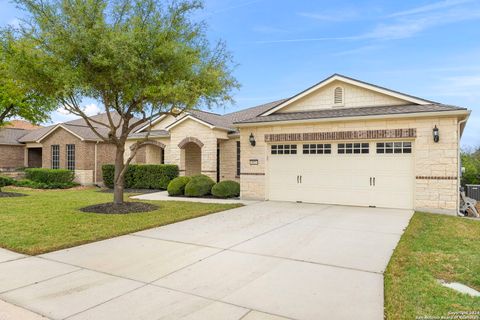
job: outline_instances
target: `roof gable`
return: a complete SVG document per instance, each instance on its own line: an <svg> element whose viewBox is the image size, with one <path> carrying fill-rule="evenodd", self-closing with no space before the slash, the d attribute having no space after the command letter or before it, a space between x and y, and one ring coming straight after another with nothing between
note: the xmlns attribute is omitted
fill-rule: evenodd
<svg viewBox="0 0 480 320"><path fill-rule="evenodd" d="M382 105L400 105L415 104L422 105L434 103L431 101L402 93L382 87L337 74L335 74L330 77L303 91L261 114L261 116L267 116L274 113L307 111L332 108L334 105L334 91L336 87L341 87L344 94L344 102L338 107L362 107Z"/></svg>

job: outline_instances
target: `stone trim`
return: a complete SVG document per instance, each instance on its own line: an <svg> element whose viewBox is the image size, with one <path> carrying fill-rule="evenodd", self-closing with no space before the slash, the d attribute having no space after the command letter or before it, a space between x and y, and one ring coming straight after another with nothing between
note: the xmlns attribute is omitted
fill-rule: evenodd
<svg viewBox="0 0 480 320"><path fill-rule="evenodd" d="M241 175L245 175L258 176L263 176L266 174L264 173L241 173Z"/></svg>
<svg viewBox="0 0 480 320"><path fill-rule="evenodd" d="M202 173L215 173L218 171L216 170L201 170Z"/></svg>
<svg viewBox="0 0 480 320"><path fill-rule="evenodd" d="M421 180L457 180L458 178L459 177L451 176L416 176L416 179Z"/></svg>
<svg viewBox="0 0 480 320"><path fill-rule="evenodd" d="M178 145L179 148L182 149L184 148L186 144L190 143L194 143L195 144L201 148L205 145L198 139L193 137L187 137L183 139Z"/></svg>
<svg viewBox="0 0 480 320"><path fill-rule="evenodd" d="M146 145L153 145L163 149L165 149L166 145L163 143L158 141L146 140L148 141L141 142L141 146L140 148L146 147ZM133 151L134 150L136 145L134 144L129 148Z"/></svg>
<svg viewBox="0 0 480 320"><path fill-rule="evenodd" d="M394 129L372 130L341 131L331 132L294 133L265 134L265 142L277 142L300 141L319 141L342 140L353 140L376 139L408 138L416 138L416 128L409 128L407 129Z"/></svg>

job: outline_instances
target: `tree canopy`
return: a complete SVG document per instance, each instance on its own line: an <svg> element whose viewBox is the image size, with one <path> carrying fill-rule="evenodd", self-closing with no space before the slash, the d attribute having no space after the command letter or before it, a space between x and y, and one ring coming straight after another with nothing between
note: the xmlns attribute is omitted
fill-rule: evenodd
<svg viewBox="0 0 480 320"><path fill-rule="evenodd" d="M232 59L223 42L212 44L207 39L206 24L195 19L194 14L204 6L199 0L162 1L158 0L16 0L17 4L28 12L29 17L21 26L11 50L12 66L16 69L17 77L31 88L55 100L70 112L83 118L100 139L117 146L115 178L115 204L123 201L123 178L126 166L144 141L139 141L133 150L132 155L127 161L123 161L126 140L129 133L140 125L147 124L161 114L172 113L198 107L210 107L232 99L231 90L239 86L231 74ZM109 124L100 123L88 118L81 108L81 100L86 97L96 99L102 103L109 120ZM108 134L102 134L96 129L100 126L107 127Z"/></svg>
<svg viewBox="0 0 480 320"><path fill-rule="evenodd" d="M44 122L49 119L49 114L55 107L54 101L26 84L15 77L15 71L11 64L11 56L7 54L12 38L8 30L4 30L0 35L0 116L0 127L6 124L9 119L14 118L22 118L31 122L36 123Z"/></svg>

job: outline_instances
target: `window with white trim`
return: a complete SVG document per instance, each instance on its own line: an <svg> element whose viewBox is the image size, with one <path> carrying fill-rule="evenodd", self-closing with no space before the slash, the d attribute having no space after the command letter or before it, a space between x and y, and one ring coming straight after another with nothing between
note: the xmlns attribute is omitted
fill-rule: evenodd
<svg viewBox="0 0 480 320"><path fill-rule="evenodd" d="M67 144L66 147L67 169L70 170L74 171L75 169L75 144Z"/></svg>
<svg viewBox="0 0 480 320"><path fill-rule="evenodd" d="M51 145L51 168L54 169L59 169L60 165L60 146L58 145Z"/></svg>
<svg viewBox="0 0 480 320"><path fill-rule="evenodd" d="M342 105L344 102L344 91L342 87L336 87L334 90L334 104L337 105Z"/></svg>
<svg viewBox="0 0 480 320"><path fill-rule="evenodd" d="M368 154L369 152L369 143L340 143L339 145L338 143L337 153L340 154Z"/></svg>
<svg viewBox="0 0 480 320"><path fill-rule="evenodd" d="M331 154L331 144L303 144L303 154Z"/></svg>
<svg viewBox="0 0 480 320"><path fill-rule="evenodd" d="M273 155L292 154L297 154L297 145L291 145L287 144L285 145L272 145L271 148L271 154Z"/></svg>
<svg viewBox="0 0 480 320"><path fill-rule="evenodd" d="M380 142L376 143L376 150L377 154L411 154L412 152L412 143L410 142Z"/></svg>

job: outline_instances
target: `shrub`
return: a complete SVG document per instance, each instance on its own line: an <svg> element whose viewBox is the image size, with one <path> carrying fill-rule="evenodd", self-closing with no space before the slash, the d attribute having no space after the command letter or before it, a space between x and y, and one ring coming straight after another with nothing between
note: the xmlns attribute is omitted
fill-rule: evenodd
<svg viewBox="0 0 480 320"><path fill-rule="evenodd" d="M191 179L190 177L182 176L183 177L178 177L172 180L168 185L167 190L169 195L171 196L175 196L184 195L185 189L185 187Z"/></svg>
<svg viewBox="0 0 480 320"><path fill-rule="evenodd" d="M38 182L26 179L24 180L19 180L14 182L14 185L19 187L23 187L35 189L66 189L74 187L80 185L72 182L68 183L60 183L56 182L52 183L48 183Z"/></svg>
<svg viewBox="0 0 480 320"><path fill-rule="evenodd" d="M205 175L196 175L198 176L193 176L190 181L186 184L185 189L185 195L191 197L199 197L204 196L210 194L212 188L215 183L211 178Z"/></svg>
<svg viewBox="0 0 480 320"><path fill-rule="evenodd" d="M161 165L129 165L125 175L125 188L152 189L167 189L168 185L172 179L178 177L179 171L177 165L159 164ZM115 168L113 164L102 165L102 170L103 180L106 187L110 188L114 188L114 172Z"/></svg>
<svg viewBox="0 0 480 320"><path fill-rule="evenodd" d="M227 198L238 197L240 194L240 184L237 182L229 180L228 180L217 183L213 186L211 192L215 197L222 198Z"/></svg>
<svg viewBox="0 0 480 320"><path fill-rule="evenodd" d="M0 176L0 191L1 193L1 188L6 186L13 185L15 181L15 180L12 179L12 178Z"/></svg>
<svg viewBox="0 0 480 320"><path fill-rule="evenodd" d="M69 170L63 169L56 169L34 168L29 168L25 170L26 174L26 179L36 182L48 184L72 184L74 177L74 172Z"/></svg>

